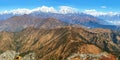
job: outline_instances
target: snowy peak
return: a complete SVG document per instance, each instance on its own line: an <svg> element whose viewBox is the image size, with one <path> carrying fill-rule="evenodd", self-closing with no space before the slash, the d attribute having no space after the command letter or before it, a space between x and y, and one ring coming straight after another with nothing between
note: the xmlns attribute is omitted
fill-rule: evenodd
<svg viewBox="0 0 120 60"><path fill-rule="evenodd" d="M39 7L31 10L31 12L40 12L38 11L42 12L46 12L57 13L57 10L56 9L52 7L42 6L43 7Z"/></svg>
<svg viewBox="0 0 120 60"><path fill-rule="evenodd" d="M77 11L77 9L75 8L70 7L66 6L60 6L59 14L60 13L64 14L69 13L76 13Z"/></svg>

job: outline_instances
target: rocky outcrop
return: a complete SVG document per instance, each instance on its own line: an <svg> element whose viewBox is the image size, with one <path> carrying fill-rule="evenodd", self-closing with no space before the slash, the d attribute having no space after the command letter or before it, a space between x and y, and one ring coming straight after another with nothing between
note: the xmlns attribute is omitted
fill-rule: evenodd
<svg viewBox="0 0 120 60"><path fill-rule="evenodd" d="M35 57L35 53L31 53L27 54L26 55L22 57L23 56L19 56L19 53L18 53L14 51L9 51L9 50L1 54L0 55L0 60L36 60Z"/></svg>
<svg viewBox="0 0 120 60"><path fill-rule="evenodd" d="M35 56L36 58L35 53L30 53L26 55L21 59L24 60L36 60Z"/></svg>
<svg viewBox="0 0 120 60"><path fill-rule="evenodd" d="M16 52L14 51L7 51L5 52L0 55L0 60L13 60L16 55Z"/></svg>
<svg viewBox="0 0 120 60"><path fill-rule="evenodd" d="M116 57L113 55L109 54L105 52L97 54L82 54L78 53L74 54L66 59L70 60L116 60Z"/></svg>

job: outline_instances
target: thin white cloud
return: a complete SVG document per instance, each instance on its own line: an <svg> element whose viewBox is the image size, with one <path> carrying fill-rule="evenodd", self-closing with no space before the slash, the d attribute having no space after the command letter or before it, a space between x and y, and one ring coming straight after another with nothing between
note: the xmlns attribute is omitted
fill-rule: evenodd
<svg viewBox="0 0 120 60"><path fill-rule="evenodd" d="M120 21L106 21L114 25L120 25Z"/></svg>
<svg viewBox="0 0 120 60"><path fill-rule="evenodd" d="M12 14L10 13L15 14L21 14L19 15L26 14L30 14L31 12L31 10L30 9L22 8L23 9L17 8L19 9L9 10L11 11L6 10L2 12L0 12L1 16L3 14Z"/></svg>
<svg viewBox="0 0 120 60"><path fill-rule="evenodd" d="M22 9L18 8L20 9L15 9L10 11L11 13L16 14L30 14L31 12L31 10L29 9L24 8Z"/></svg>
<svg viewBox="0 0 120 60"><path fill-rule="evenodd" d="M112 16L118 14L117 12L101 12L94 9L89 9L91 10L84 10L83 12L87 14L93 15L94 16L107 15Z"/></svg>
<svg viewBox="0 0 120 60"><path fill-rule="evenodd" d="M101 6L101 8L106 9L108 7L104 6Z"/></svg>
<svg viewBox="0 0 120 60"><path fill-rule="evenodd" d="M89 14L94 16L105 15L108 13L99 12L94 9L89 9L91 10L85 10L84 13Z"/></svg>

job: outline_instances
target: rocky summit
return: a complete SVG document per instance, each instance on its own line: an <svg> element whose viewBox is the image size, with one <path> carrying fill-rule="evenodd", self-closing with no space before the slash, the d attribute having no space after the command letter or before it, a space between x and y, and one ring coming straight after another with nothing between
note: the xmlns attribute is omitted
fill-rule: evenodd
<svg viewBox="0 0 120 60"><path fill-rule="evenodd" d="M119 55L120 49L120 33L119 31L115 31L107 29L98 28L94 29L90 29L82 27L77 28L75 27L68 26L64 26L62 27L51 29L41 29L37 28L29 27L21 31L17 32L8 32L4 31L0 32L0 60L14 60L16 57L21 60L116 60L118 59L120 54Z"/></svg>

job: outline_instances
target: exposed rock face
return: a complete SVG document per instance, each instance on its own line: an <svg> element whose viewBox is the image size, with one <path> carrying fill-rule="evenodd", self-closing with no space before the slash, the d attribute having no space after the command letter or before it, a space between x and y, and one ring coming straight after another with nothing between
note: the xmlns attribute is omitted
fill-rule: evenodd
<svg viewBox="0 0 120 60"><path fill-rule="evenodd" d="M35 55L35 53L30 53L26 55L21 59L24 60L36 60Z"/></svg>
<svg viewBox="0 0 120 60"><path fill-rule="evenodd" d="M116 57L113 55L103 52L104 53L94 54L82 54L78 53L74 54L66 59L71 60L116 60Z"/></svg>
<svg viewBox="0 0 120 60"><path fill-rule="evenodd" d="M16 54L16 52L14 51L8 51L4 52L4 53L0 55L0 60L13 60Z"/></svg>
<svg viewBox="0 0 120 60"><path fill-rule="evenodd" d="M19 52L19 54L22 58L23 59L28 60L30 59L35 60L33 59L40 60L65 60L67 59L74 54L79 53L80 57L79 58L84 60L84 58L88 60L94 59L103 60L108 59L115 60L117 55L118 57L119 55L118 51L119 52L120 52L119 39L118 40L120 33L118 32L113 31L106 29L87 29L80 27L82 28L77 28L71 27L67 26L69 27L65 27L53 29L37 29L30 27L21 31L21 32L12 33L8 32L1 32L0 35L0 52L4 54L3 52L7 51L8 50L12 50L18 52ZM101 55L103 52L107 52L105 54ZM78 57L79 56L75 56L77 60ZM86 57L81 57L84 56ZM33 57L30 57L31 56Z"/></svg>
<svg viewBox="0 0 120 60"><path fill-rule="evenodd" d="M20 57L18 53L14 51L7 51L3 53L0 55L0 60L36 60L35 57L35 53L31 53L27 54L23 57ZM18 56L19 56L19 57L18 58Z"/></svg>

